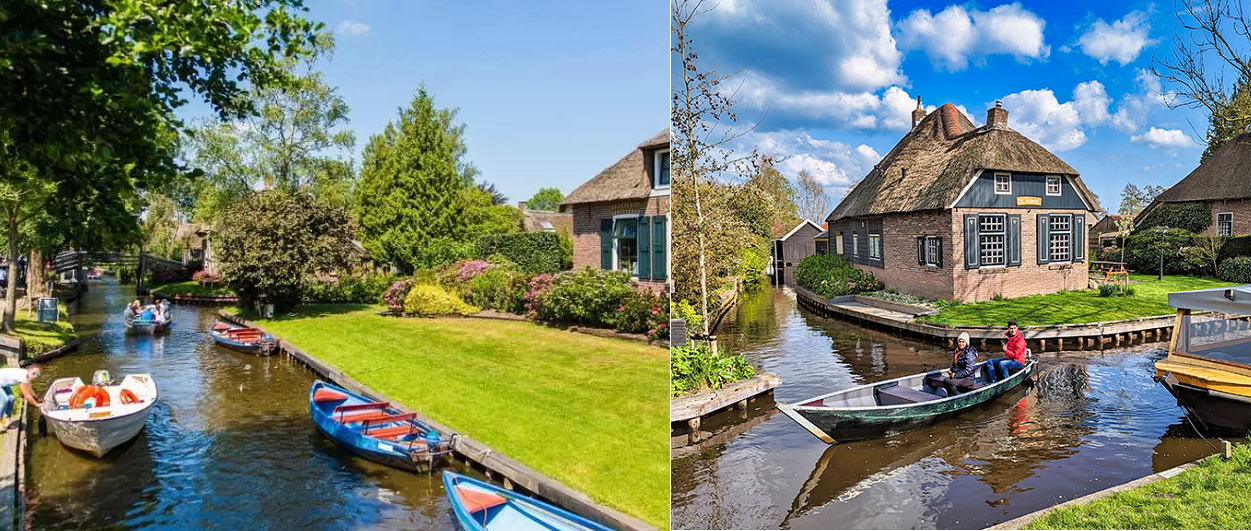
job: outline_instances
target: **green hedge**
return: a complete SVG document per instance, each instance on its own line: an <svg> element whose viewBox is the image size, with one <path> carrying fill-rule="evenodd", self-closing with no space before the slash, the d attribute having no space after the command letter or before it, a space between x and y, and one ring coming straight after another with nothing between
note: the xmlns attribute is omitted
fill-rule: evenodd
<svg viewBox="0 0 1251 531"><path fill-rule="evenodd" d="M1212 214L1208 205L1204 202L1189 202L1187 203L1164 203L1151 210L1136 226L1147 228L1162 226L1184 229L1193 233L1200 233L1212 224Z"/></svg>
<svg viewBox="0 0 1251 531"><path fill-rule="evenodd" d="M1243 256L1251 256L1251 235L1245 235L1243 236L1235 236L1226 238L1225 243L1221 250L1220 259L1222 262L1226 259Z"/></svg>
<svg viewBox="0 0 1251 531"><path fill-rule="evenodd" d="M1161 240L1161 230L1151 228L1135 232L1126 238L1124 259L1129 269L1143 273L1159 271L1162 249L1163 253L1165 274L1204 275L1211 274L1211 262L1205 262L1187 249L1194 245L1194 233L1183 229L1176 229L1171 227Z"/></svg>
<svg viewBox="0 0 1251 531"><path fill-rule="evenodd" d="M483 258L500 255L517 264L521 271L532 274L556 272L561 270L563 253L559 235L554 232L540 232L536 233L498 234L481 236L476 243L476 253L478 257Z"/></svg>
<svg viewBox="0 0 1251 531"><path fill-rule="evenodd" d="M795 267L794 278L797 284L827 298L881 290L884 285L870 273L854 268L848 259L837 255L812 255L805 258Z"/></svg>
<svg viewBox="0 0 1251 531"><path fill-rule="evenodd" d="M1247 283L1251 283L1251 257L1243 256L1228 259L1220 263L1217 274L1219 279L1228 282Z"/></svg>

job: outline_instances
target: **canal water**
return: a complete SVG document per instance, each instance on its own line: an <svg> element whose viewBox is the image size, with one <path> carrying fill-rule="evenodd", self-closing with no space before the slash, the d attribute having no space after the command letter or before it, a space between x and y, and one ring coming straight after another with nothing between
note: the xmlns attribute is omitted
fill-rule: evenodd
<svg viewBox="0 0 1251 531"><path fill-rule="evenodd" d="M1171 395L1151 378L1153 363L1166 355L1167 344L1145 344L1116 351L1041 353L1039 370L1050 374L1037 386L1019 389L973 411L922 430L869 441L828 446L772 407L773 400L762 400L750 414L749 430L672 463L673 529L769 529L946 528L979 529L1215 453L1214 448L1195 434ZM949 352L934 345L813 315L797 307L793 292L767 289L743 296L735 316L718 334L730 350L745 354L753 364L783 377L774 397L777 402L791 403L838 389L948 366ZM732 412L704 424L714 429L739 423ZM992 358L1001 355L1001 349L989 349Z"/></svg>
<svg viewBox="0 0 1251 531"><path fill-rule="evenodd" d="M342 452L317 432L307 412L307 394L315 375L285 357L262 358L214 347L204 332L214 319L215 307L175 305L172 330L158 337L126 334L122 319L124 304L135 297L133 288L108 281L97 283L71 307L72 321L84 340L79 351L49 362L35 388L40 394L57 377L77 376L89 381L93 371L106 368L116 379L130 373L150 373L158 384L160 398L140 436L101 459L63 447L51 432L41 438L32 427L28 441L28 520L30 529L217 529L242 530L451 529L451 515L439 474L418 475L377 465Z"/></svg>

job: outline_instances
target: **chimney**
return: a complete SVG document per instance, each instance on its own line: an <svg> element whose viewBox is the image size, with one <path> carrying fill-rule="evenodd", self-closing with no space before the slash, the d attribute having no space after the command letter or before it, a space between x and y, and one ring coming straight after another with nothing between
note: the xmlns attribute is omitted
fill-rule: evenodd
<svg viewBox="0 0 1251 531"><path fill-rule="evenodd" d="M915 128L918 123L924 118L926 114L922 106L921 98L918 94L917 99L917 107L912 113L912 127Z"/></svg>
<svg viewBox="0 0 1251 531"><path fill-rule="evenodd" d="M995 107L987 111L987 120L986 125L989 127L997 127L1001 126L1006 127L1008 122L1008 111L1002 108L1002 102L996 100Z"/></svg>

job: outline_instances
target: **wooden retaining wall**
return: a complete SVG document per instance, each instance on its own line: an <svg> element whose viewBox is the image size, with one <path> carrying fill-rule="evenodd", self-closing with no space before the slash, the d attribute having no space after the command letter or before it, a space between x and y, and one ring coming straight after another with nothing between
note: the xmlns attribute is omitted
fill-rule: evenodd
<svg viewBox="0 0 1251 531"><path fill-rule="evenodd" d="M176 294L172 296L158 292L153 292L152 295L157 298L163 298L178 304L201 305L225 305L236 304L238 301L237 297L231 296L213 296L182 294Z"/></svg>
<svg viewBox="0 0 1251 531"><path fill-rule="evenodd" d="M1037 352L1052 350L1079 350L1117 348L1138 343L1164 341L1171 338L1176 315L1168 315L1104 322L1020 327L1029 348ZM972 342L981 350L999 346L996 342L1004 340L1006 325L995 327L969 326L944 326L910 320L893 319L840 307L804 288L795 287L798 304L805 309L820 316L843 318L871 328L878 328L930 341L948 347L954 347L955 339L962 333L968 333Z"/></svg>
<svg viewBox="0 0 1251 531"><path fill-rule="evenodd" d="M702 438L700 427L703 418L732 406L745 411L751 401L764 394L769 393L781 383L781 377L771 372L761 372L755 377L735 382L722 389L681 397L671 400L671 425L675 423L684 423L689 431L688 444L697 444Z"/></svg>
<svg viewBox="0 0 1251 531"><path fill-rule="evenodd" d="M485 444L460 433L458 445L455 451L456 456L469 465L484 471L488 478L499 480L510 490L521 490L534 494L570 511L622 531L652 531L656 528L634 517L595 502L586 495L544 475L506 455L497 452ZM336 368L317 359L291 343L275 336L279 352L298 361L322 377L356 393L369 397L374 400L388 402L407 413L411 411L403 407L399 401L371 389ZM414 412L417 418L442 433L459 433L419 412ZM233 323L264 329L258 325L221 310L218 315Z"/></svg>

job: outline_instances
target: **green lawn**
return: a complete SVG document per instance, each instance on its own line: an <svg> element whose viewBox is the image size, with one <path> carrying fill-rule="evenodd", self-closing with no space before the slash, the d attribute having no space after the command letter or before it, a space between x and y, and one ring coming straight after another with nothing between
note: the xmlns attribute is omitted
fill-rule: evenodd
<svg viewBox="0 0 1251 531"><path fill-rule="evenodd" d="M1139 283L1129 284L1136 294L1128 297L1099 297L1096 289L1027 296L1013 299L949 305L938 314L920 317L922 321L940 324L961 325L1004 326L1008 320L1015 319L1020 326L1096 322L1173 314L1176 310L1168 306L1167 294L1173 292L1236 285L1210 278L1182 276L1167 276L1160 282L1155 275L1132 274L1131 280Z"/></svg>
<svg viewBox="0 0 1251 531"><path fill-rule="evenodd" d="M382 307L365 305L307 305L288 316L258 322L268 330L371 387L594 498L661 528L668 528L670 509L668 419L668 351L634 342L583 335L523 322L454 318L423 319L377 316Z"/></svg>
<svg viewBox="0 0 1251 531"><path fill-rule="evenodd" d="M194 295L225 296L233 296L234 294L229 288L223 285L219 284L213 287L208 287L200 285L198 281L183 281L157 285L150 288L151 292L158 293L172 297L179 294Z"/></svg>
<svg viewBox="0 0 1251 531"><path fill-rule="evenodd" d="M1245 529L1251 516L1251 448L1237 445L1233 453L1233 459L1227 462L1219 458L1210 458L1197 467L1170 478L1116 494L1090 503L1054 511L1028 524L1024 529Z"/></svg>
<svg viewBox="0 0 1251 531"><path fill-rule="evenodd" d="M15 316L16 335L24 341L28 356L34 356L61 347L77 337L68 319L67 305L60 303L60 320L56 323L42 323L37 321L37 313L19 310Z"/></svg>

